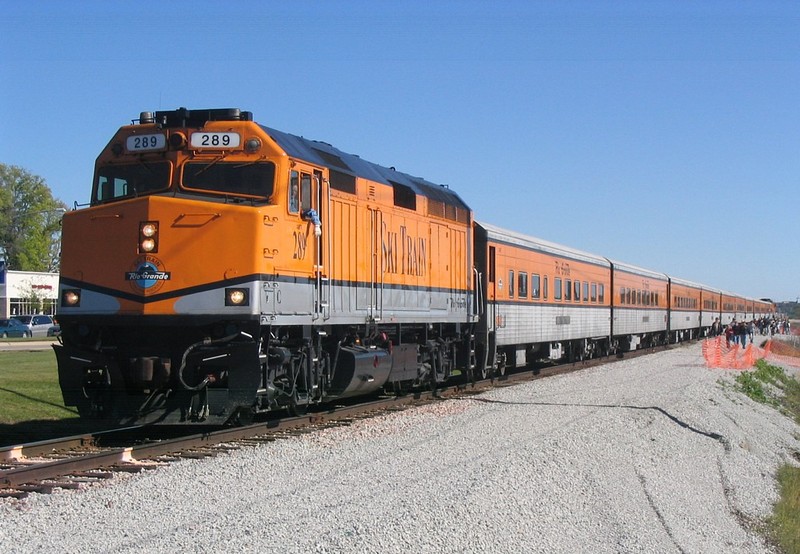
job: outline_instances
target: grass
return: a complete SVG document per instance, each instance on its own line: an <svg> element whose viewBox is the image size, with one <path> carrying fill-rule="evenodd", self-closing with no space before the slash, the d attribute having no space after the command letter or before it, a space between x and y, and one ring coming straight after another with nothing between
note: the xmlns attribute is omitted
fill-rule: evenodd
<svg viewBox="0 0 800 554"><path fill-rule="evenodd" d="M800 381L790 376L781 368L759 360L754 371L741 373L736 379L737 389L756 401L774 406L800 424ZM779 470L777 477L780 490L780 499L774 508L773 513L768 523L771 535L785 554L800 554L800 468L785 463ZM800 453L795 455L800 459Z"/></svg>
<svg viewBox="0 0 800 554"><path fill-rule="evenodd" d="M58 381L55 354L51 351L23 352L2 351L0 355L0 411L0 424L14 424L29 420L54 420L75 417L75 410L64 406Z"/></svg>

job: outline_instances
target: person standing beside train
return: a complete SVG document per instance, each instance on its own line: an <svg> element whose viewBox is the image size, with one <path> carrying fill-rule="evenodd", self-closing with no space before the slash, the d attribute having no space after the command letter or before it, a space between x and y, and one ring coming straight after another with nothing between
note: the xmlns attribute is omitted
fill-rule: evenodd
<svg viewBox="0 0 800 554"><path fill-rule="evenodd" d="M735 322L730 323L725 329L726 348L730 348L731 346L731 339L735 336L734 331L734 326Z"/></svg>
<svg viewBox="0 0 800 554"><path fill-rule="evenodd" d="M737 323L735 331L738 337L737 342L741 345L742 349L746 347L747 337L747 325L743 320Z"/></svg>

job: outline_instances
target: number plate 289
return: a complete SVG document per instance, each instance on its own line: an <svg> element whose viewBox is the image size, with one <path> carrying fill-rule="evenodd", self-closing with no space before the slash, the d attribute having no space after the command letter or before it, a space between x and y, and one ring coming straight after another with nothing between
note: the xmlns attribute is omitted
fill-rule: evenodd
<svg viewBox="0 0 800 554"><path fill-rule="evenodd" d="M240 136L238 133L226 132L200 132L192 134L190 143L193 148L225 149L236 148L240 146Z"/></svg>

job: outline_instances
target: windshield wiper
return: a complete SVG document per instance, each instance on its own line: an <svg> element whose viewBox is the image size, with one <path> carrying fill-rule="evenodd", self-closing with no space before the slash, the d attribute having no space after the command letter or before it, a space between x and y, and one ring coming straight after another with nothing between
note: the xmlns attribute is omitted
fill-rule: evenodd
<svg viewBox="0 0 800 554"><path fill-rule="evenodd" d="M223 159L227 155L224 153L218 157L213 160L196 173L195 172L194 177L196 177L200 175L206 171L215 164Z"/></svg>

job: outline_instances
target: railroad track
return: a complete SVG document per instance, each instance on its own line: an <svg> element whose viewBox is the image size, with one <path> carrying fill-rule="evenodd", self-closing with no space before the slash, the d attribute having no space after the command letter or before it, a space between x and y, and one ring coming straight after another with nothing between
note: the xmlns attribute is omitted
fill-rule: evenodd
<svg viewBox="0 0 800 554"><path fill-rule="evenodd" d="M508 386L544 377L561 374L615 361L610 357L546 367L536 367L494 378L395 397L386 397L350 406L335 406L297 417L283 417L240 427L218 428L198 433L196 429L179 428L182 434L190 430L193 434L165 438L152 435L163 432L161 427L136 427L91 433L0 448L0 498L24 498L31 493L49 493L56 489L77 489L112 478L115 473L140 472L182 459L209 457L250 445L265 443L331 426L347 425L356 420L451 398L477 394L498 386ZM665 346L626 354L626 359L665 349Z"/></svg>

